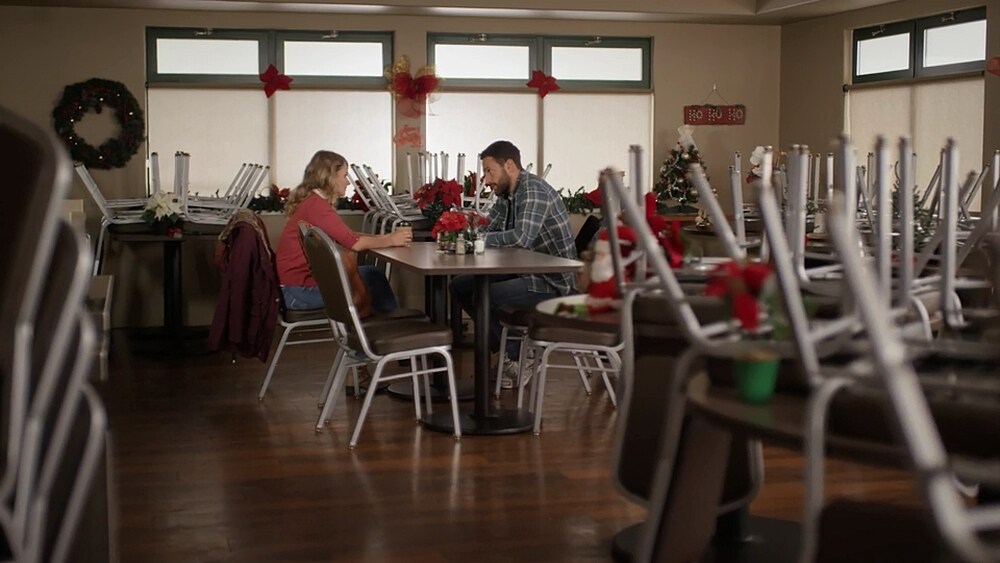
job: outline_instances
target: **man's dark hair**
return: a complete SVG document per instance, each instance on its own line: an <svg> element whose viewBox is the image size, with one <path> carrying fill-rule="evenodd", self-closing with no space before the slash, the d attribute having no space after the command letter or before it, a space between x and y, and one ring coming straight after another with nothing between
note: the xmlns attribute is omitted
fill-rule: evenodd
<svg viewBox="0 0 1000 563"><path fill-rule="evenodd" d="M504 140L500 140L492 143L481 152L480 158L483 159L487 157L491 157L502 166L507 160L512 160L518 169L522 169L520 153L519 149L511 142Z"/></svg>

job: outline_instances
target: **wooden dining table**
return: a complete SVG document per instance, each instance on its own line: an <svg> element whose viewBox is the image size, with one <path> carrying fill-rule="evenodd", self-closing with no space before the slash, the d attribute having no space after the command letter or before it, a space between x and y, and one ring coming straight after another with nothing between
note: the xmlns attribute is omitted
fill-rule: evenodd
<svg viewBox="0 0 1000 563"><path fill-rule="evenodd" d="M414 242L410 246L370 250L373 254L399 267L417 272L425 276L470 275L475 277L476 286L474 386L475 384L474 411L459 413L462 434L511 434L530 430L533 425L532 415L525 409L494 409L490 401L489 369L490 360L489 337L490 311L489 281L491 275L510 274L544 274L580 271L583 265L580 261L562 258L521 248L487 248L484 254L450 254L438 252L436 242ZM438 412L424 417L422 422L430 429L451 433L454 429L450 412Z"/></svg>

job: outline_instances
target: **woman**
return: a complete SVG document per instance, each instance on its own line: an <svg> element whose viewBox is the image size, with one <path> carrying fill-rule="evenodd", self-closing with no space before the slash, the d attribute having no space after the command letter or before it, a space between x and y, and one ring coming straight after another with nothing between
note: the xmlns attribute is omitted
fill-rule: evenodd
<svg viewBox="0 0 1000 563"><path fill-rule="evenodd" d="M343 156L330 151L318 151L306 167L302 182L290 193L285 207L287 219L276 249L276 265L285 307L294 310L323 308L323 300L315 281L310 272L298 235L298 223L305 222L321 229L341 246L355 251L409 245L412 239L412 231L405 229L382 235L368 235L354 232L340 218L333 206L334 201L345 195L349 181L347 177L348 165ZM397 301L383 273L375 266L363 265L358 268L360 276L370 295L374 312L383 312L397 308Z"/></svg>

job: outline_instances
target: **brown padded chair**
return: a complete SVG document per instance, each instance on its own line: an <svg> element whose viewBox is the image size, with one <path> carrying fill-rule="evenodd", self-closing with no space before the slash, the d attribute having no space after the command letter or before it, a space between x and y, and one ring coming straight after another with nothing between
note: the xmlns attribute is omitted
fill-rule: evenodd
<svg viewBox="0 0 1000 563"><path fill-rule="evenodd" d="M317 426L318 431L334 406L348 369L357 361L374 362L375 367L369 388L375 388L381 380L411 378L414 391L414 407L417 420L421 418L420 391L417 376L423 376L428 413L431 408L428 376L433 373L446 372L456 440L461 436L451 348L452 338L450 329L419 320L403 319L398 321L367 324L362 322L353 301L347 276L338 246L320 229L313 227L306 231L304 245L310 268L322 295L327 316L334 334L341 346L331 370L334 376L327 392ZM352 450L356 444L375 393L367 393L349 444ZM384 375L385 367L393 362L410 359L410 370L400 374ZM427 355L437 355L443 359L444 367L427 367ZM417 359L421 359L421 368L417 368Z"/></svg>
<svg viewBox="0 0 1000 563"><path fill-rule="evenodd" d="M613 405L617 407L617 396L608 374L619 376L622 363L620 354L625 346L618 325L606 324L536 312L532 315L525 342L521 349L520 365L524 366L529 350L533 350L535 360L534 375L529 403L534 414L533 434L540 435L541 429L545 387L548 370L552 368L577 370L580 374L581 380L588 395L592 392L585 372L600 373ZM572 355L575 364L556 364L551 361L554 352L564 352ZM528 378L521 377L519 383L518 406L522 406L524 386ZM584 295L552 298L553 303L584 298ZM594 360L596 365L590 365L589 360Z"/></svg>
<svg viewBox="0 0 1000 563"><path fill-rule="evenodd" d="M323 308L302 310L286 309L282 295L279 291L281 302L279 307L278 322L283 329L282 335L267 370L266 375L258 394L258 402L263 400L285 346L331 342L335 341L334 336L296 340L288 340L293 333L300 332L308 333L327 332L330 328L329 321ZM410 319L427 320L426 315L421 311L410 309L396 309L383 313L377 313L365 318L362 322L369 323L400 319ZM329 377L318 404L321 409L324 404L324 398L332 381ZM360 397L359 383L355 371L354 384L354 397ZM299 226L299 239L302 244L305 230L309 227L302 222Z"/></svg>

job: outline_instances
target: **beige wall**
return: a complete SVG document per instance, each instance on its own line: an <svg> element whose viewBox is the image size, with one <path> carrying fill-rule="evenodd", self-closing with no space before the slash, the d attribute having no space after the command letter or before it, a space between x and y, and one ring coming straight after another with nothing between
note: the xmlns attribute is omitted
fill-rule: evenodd
<svg viewBox="0 0 1000 563"><path fill-rule="evenodd" d="M832 142L845 128L845 110L843 85L850 81L851 52L851 32L855 28L927 16L954 9L983 6L982 0L909 0L783 26L781 32L781 105L780 146L785 147L793 143L807 144L815 150L828 151ZM1000 101L1000 87L997 76L986 80L984 136L984 156L1000 145L1000 117L995 109ZM989 0L988 5L988 31L991 41L987 56L1000 55L1000 0Z"/></svg>
<svg viewBox="0 0 1000 563"><path fill-rule="evenodd" d="M0 75L8 78L0 90L1 104L49 128L51 111L65 85L95 77L121 81L144 104L145 61L144 36L145 26L386 30L396 31L395 56L406 54L417 67L426 62L426 32L466 30L470 32L647 36L654 37L653 72L655 93L653 154L656 167L675 142L683 105L700 103L715 84L727 101L748 106L746 126L702 127L694 135L723 198L728 199L724 173L734 150L748 151L757 144L777 142L778 133L779 27L759 26L488 19L272 13L0 7ZM115 326L157 324L161 317L159 248L113 246L106 270L119 274L114 312ZM185 247L185 280L188 324L209 323L219 276L208 266L210 244L192 243ZM144 163L141 153L121 169L93 172L108 197L142 196L144 192ZM95 235L99 213L78 181L71 196L86 200L89 231Z"/></svg>

